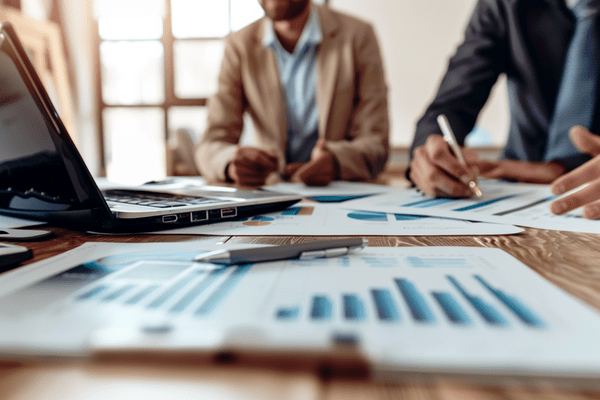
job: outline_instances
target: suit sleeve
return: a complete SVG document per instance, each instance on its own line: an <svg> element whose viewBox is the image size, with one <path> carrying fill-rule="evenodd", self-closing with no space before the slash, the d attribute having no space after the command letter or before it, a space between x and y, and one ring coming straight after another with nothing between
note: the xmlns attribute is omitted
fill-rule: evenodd
<svg viewBox="0 0 600 400"><path fill-rule="evenodd" d="M460 144L463 145L467 135L473 128L479 114L500 74L506 70L507 45L505 13L500 0L479 0L466 28L464 40L449 61L447 71L442 80L435 98L423 116L417 124L416 130L410 153L411 159L415 148L424 144L429 136L433 134L441 134L436 119L438 115L442 113L446 115Z"/></svg>
<svg viewBox="0 0 600 400"><path fill-rule="evenodd" d="M195 149L195 159L202 175L209 181L226 181L225 170L237 149L243 128L243 115L246 103L242 85L240 62L240 55L231 41L227 39L219 76L217 93L208 101L208 115L207 128L202 139Z"/></svg>
<svg viewBox="0 0 600 400"><path fill-rule="evenodd" d="M388 158L389 146L389 121L387 95L387 88L379 46L374 31L368 24L356 40L355 49L356 77L357 81L354 97L354 105L347 133L350 140L328 141L327 146L337 159L340 169L340 180L367 180L375 178L383 169Z"/></svg>

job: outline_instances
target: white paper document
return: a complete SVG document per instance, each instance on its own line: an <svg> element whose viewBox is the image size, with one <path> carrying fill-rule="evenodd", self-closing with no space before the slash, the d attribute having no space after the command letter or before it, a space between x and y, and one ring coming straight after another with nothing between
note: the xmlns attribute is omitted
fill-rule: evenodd
<svg viewBox="0 0 600 400"><path fill-rule="evenodd" d="M520 233L522 229L511 225L482 223L477 223L461 220L375 212L356 211L342 208L345 203L338 205L315 203L299 203L282 211L241 219L166 231L156 232L162 234L181 234L228 235L309 236L329 236L344 235L377 236L387 235L402 236L475 235L502 235Z"/></svg>
<svg viewBox="0 0 600 400"><path fill-rule="evenodd" d="M0 215L0 230L4 229L15 228L27 227L32 226L36 226L46 224L46 222L37 221L8 216L6 215ZM0 238L1 241L1 235Z"/></svg>
<svg viewBox="0 0 600 400"><path fill-rule="evenodd" d="M272 185L263 186L263 189L283 193L296 194L308 198L315 198L322 201L343 201L349 199L367 196L380 193L384 193L393 190L389 187L384 185L360 182L338 181L333 181L328 185L323 187L313 186L308 186L302 183L294 183L284 182Z"/></svg>
<svg viewBox="0 0 600 400"><path fill-rule="evenodd" d="M475 198L463 199L435 198L424 195L414 189L401 189L363 199L353 200L344 203L344 207L360 210L365 210L392 213L401 213L463 219L467 220L510 224L534 228L593 233L600 233L600 221L587 220L582 217L580 209L561 216L553 215L550 210L550 203L558 197L552 194L549 185L524 184L482 179L479 183L484 196L480 199Z"/></svg>
<svg viewBox="0 0 600 400"><path fill-rule="evenodd" d="M598 384L600 376L600 314L547 281L500 249L461 247L368 247L360 252L338 258L282 261L229 267L189 262L196 253L213 248L190 243L154 244L89 243L62 255L17 269L0 277L0 357L39 355L85 356L104 351L174 351L187 354L253 353L288 359L298 356L334 359L341 355L359 357L369 365L374 376L397 380L409 373L518 379L533 377Z"/></svg>

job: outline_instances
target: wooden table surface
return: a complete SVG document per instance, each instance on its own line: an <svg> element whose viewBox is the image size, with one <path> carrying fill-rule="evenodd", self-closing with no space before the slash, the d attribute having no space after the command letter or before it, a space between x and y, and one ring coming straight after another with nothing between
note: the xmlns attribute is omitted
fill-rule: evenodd
<svg viewBox="0 0 600 400"><path fill-rule="evenodd" d="M160 398L205 399L425 399L600 399L600 391L581 390L577 388L556 387L544 382L528 386L515 383L496 387L477 386L465 382L434 380L426 382L405 382L401 384L378 383L359 377L325 377L313 371L285 371L259 366L158 364L138 363L129 360L105 361L80 361L50 361L22 364L0 364L0 399L156 399ZM522 234L503 236L482 236L406 237L368 236L369 246L470 246L500 248L514 256L553 283L592 306L600 310L600 235L575 233L527 228ZM104 236L70 231L59 228L42 228L54 230L54 237L43 241L18 243L33 249L36 261L56 255L89 241L116 242L217 241L232 243L280 244L316 240L309 237L231 237L164 235L128 235Z"/></svg>

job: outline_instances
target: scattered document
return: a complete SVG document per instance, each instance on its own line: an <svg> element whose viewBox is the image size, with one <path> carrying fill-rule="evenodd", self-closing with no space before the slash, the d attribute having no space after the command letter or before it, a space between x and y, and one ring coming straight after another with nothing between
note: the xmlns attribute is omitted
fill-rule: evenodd
<svg viewBox="0 0 600 400"><path fill-rule="evenodd" d="M520 233L522 229L511 225L469 222L463 220L425 217L417 215L391 214L380 212L358 211L347 209L343 209L336 205L316 203L299 203L282 211L241 219L185 228L156 232L162 234L194 234L236 236L240 235L293 236L334 236L347 235L370 236L426 236L449 235L502 235Z"/></svg>
<svg viewBox="0 0 600 400"><path fill-rule="evenodd" d="M600 313L551 284L501 249L464 247L368 247L358 253L327 259L278 261L229 267L189 262L203 247L190 243L129 244L109 243L89 243L68 252L0 276L0 356L84 356L105 351L183 352L211 355L223 351L259 353L264 351L267 357L323 357L331 360L345 348L368 363L374 376L400 380L406 373L490 376L496 379L534 377L599 384L600 371Z"/></svg>
<svg viewBox="0 0 600 400"><path fill-rule="evenodd" d="M0 215L0 230L4 229L17 228L35 226L46 224L46 222L38 221L31 220L8 216L6 215Z"/></svg>
<svg viewBox="0 0 600 400"><path fill-rule="evenodd" d="M302 183L280 183L272 185L263 186L263 189L283 193L294 194L324 202L339 202L369 196L375 194L388 192L392 189L388 186L377 184L359 182L339 181L332 181L329 185L322 187L308 186Z"/></svg>
<svg viewBox="0 0 600 400"><path fill-rule="evenodd" d="M483 198L456 199L427 197L414 189L401 189L363 199L354 200L344 203L344 207L378 212L401 213L463 219L467 220L509 224L542 229L548 229L577 232L600 233L600 221L595 221L584 219L581 214L581 209L559 216L552 214L550 210L550 203L559 197L552 194L549 185L526 184L483 179L479 182L483 194Z"/></svg>

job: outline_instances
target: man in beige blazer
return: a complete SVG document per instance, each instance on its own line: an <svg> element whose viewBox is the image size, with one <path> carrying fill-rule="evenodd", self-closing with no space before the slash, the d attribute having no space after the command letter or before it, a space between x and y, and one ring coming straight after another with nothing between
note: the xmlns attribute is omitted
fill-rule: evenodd
<svg viewBox="0 0 600 400"><path fill-rule="evenodd" d="M379 47L373 28L366 22L335 11L323 5L314 5L308 0L258 0L265 11L265 17L228 36L216 94L209 102L208 127L203 138L195 150L195 162L208 181L228 181L247 186L263 185L270 175L314 185L326 185L333 180L367 180L375 178L383 169L388 156L389 123L386 85ZM308 160L291 160L288 149L288 133L291 129L286 116L287 109L285 87L280 80L281 63L273 48L265 45L264 41L267 30L273 31L280 47L292 55L310 16L319 21L321 41L315 49L316 77L313 107L318 115L311 152L308 148ZM256 134L255 147L241 147L239 142L242 131L244 112L248 112L253 120Z"/></svg>

